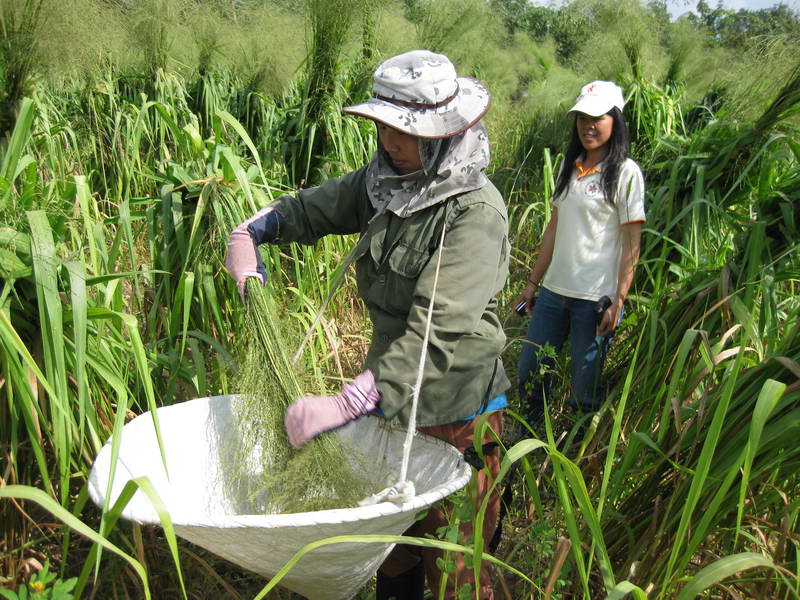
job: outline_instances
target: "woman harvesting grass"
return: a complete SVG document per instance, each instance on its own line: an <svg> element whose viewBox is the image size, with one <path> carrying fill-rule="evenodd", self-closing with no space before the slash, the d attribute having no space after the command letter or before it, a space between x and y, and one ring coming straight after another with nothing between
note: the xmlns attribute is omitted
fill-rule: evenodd
<svg viewBox="0 0 800 600"><path fill-rule="evenodd" d="M419 49L386 60L374 73L373 99L344 111L366 117L377 123L379 147L367 166L292 196L284 196L237 227L231 235L226 264L242 293L250 276L265 281L266 273L256 248L259 243L313 243L325 235L358 233L361 237L354 253L359 294L367 304L374 329L363 371L334 396L301 396L288 409L285 422L291 444L298 446L321 433L340 426L371 411L407 423L431 297L435 302L417 416L421 431L444 440L462 451L471 446L476 417L490 411L489 423L500 434L508 381L499 358L505 339L496 310L496 297L507 279L509 252L506 209L502 197L483 173L489 161L489 141L481 119L491 105L488 90L477 80L459 77L446 56ZM425 579L437 598L442 574L436 564L441 552L426 548L420 552L398 546L379 569L376 598L422 599ZM435 507L406 534L423 537L448 523L443 508ZM479 504L500 467L495 454L486 457L488 469L478 472ZM463 585L471 583L472 571L457 557L454 581L447 586L446 598L452 598ZM486 515L485 539L493 537L500 497L493 498ZM487 563L481 578L480 598L493 599ZM437 282L436 259L438 251L442 253ZM465 538L471 531L468 523L462 532Z"/></svg>

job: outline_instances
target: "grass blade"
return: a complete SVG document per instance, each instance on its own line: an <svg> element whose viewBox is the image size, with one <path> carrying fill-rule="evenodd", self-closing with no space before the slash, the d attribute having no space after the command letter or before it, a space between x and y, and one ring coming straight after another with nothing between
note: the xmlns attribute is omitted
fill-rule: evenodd
<svg viewBox="0 0 800 600"><path fill-rule="evenodd" d="M12 485L0 488L0 498L12 498L31 501L35 503L52 514L66 525L89 540L118 555L130 565L142 581L146 599L151 600L147 573L141 564L110 542L106 538L87 526L44 492L36 488L20 485Z"/></svg>
<svg viewBox="0 0 800 600"><path fill-rule="evenodd" d="M689 580L678 595L677 600L693 600L706 589L732 575L741 571L758 567L765 567L776 568L772 560L760 554L749 552L745 552L724 557L700 570L696 575Z"/></svg>

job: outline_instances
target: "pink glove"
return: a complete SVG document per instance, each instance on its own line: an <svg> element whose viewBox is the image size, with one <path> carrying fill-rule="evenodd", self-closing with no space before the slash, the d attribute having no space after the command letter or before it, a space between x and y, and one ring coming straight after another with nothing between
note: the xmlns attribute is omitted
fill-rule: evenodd
<svg viewBox="0 0 800 600"><path fill-rule="evenodd" d="M285 417L285 427L291 444L296 448L323 432L339 427L374 409L380 399L380 395L376 387L373 372L366 370L345 384L341 392L333 396L304 396L297 399L288 407Z"/></svg>
<svg viewBox="0 0 800 600"><path fill-rule="evenodd" d="M245 299L246 280L250 277L257 277L265 285L266 277L256 248L256 244L247 228L253 222L263 217L274 210L271 206L261 210L234 229L230 236L225 263L225 267L236 283L241 299Z"/></svg>

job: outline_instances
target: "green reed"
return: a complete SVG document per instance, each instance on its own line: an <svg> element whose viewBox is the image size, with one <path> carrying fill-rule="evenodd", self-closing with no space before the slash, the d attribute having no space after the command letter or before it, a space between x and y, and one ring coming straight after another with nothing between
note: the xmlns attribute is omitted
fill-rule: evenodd
<svg viewBox="0 0 800 600"><path fill-rule="evenodd" d="M561 397L551 399L554 415L542 437L509 450L503 465L521 464L514 487L535 506L533 524L518 506L513 509L514 548L501 547L498 556L545 588L549 565L534 553L533 532L548 528L572 541L559 590L580 597L690 597L725 583L746 597L797 598L797 524L800 508L791 495L798 485L798 302L797 198L800 156L796 142L796 77L778 86L753 118L743 118L734 99L689 128L682 125L690 106L681 86L655 87L646 77L628 81L641 137L634 156L646 169L649 217L643 236L643 253L627 314L608 361L609 399L599 414L587 420L587 437L576 440L574 422L561 412ZM107 548L102 565L116 565L116 547L146 595L161 566L141 567L142 532L117 522L120 507L108 507L102 521L86 507L85 478L100 445L134 414L188 398L237 391L235 364L254 321L222 267L228 229L294 186L296 174L309 175L309 158L287 133L298 116L303 87L296 81L271 98L242 78L208 71L201 97L190 76L157 68L150 82L109 65L91 84L53 90L43 83L29 101L21 101L15 128L3 145L0 166L0 450L7 459L0 491L3 572L13 574L30 539L63 545L65 574L79 571L85 548L60 530L40 534L7 497L38 503L82 535ZM509 305L536 250L566 124L557 112L521 103L489 123L495 145L492 178L508 199L512 218L513 276L501 304ZM309 345L297 383L275 387L280 398L332 388L358 369L369 341L367 319L350 274ZM354 240L338 237L309 246L266 247L272 297L289 332L306 329ZM339 70L331 102L322 106L330 150L319 159L319 176L334 175L364 164L376 144L370 125L340 114L337 103L358 93ZM117 569L99 569L98 593L131 585ZM582 78L551 66L531 90ZM508 581L521 598L536 589L522 577ZM564 429L577 445L567 449L559 438ZM95 563L89 560L81 580L85 587ZM473 540L472 552L481 557L483 540Z"/></svg>

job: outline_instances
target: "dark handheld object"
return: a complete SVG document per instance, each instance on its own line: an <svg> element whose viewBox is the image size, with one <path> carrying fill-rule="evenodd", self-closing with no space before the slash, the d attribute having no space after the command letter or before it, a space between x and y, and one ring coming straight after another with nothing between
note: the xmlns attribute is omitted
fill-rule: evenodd
<svg viewBox="0 0 800 600"><path fill-rule="evenodd" d="M526 314L526 307L527 303L524 299L514 307L514 311L520 316L525 316ZM532 300L531 305L533 305L533 301Z"/></svg>
<svg viewBox="0 0 800 600"><path fill-rule="evenodd" d="M598 301L595 306L594 310L596 317L596 322L598 326L601 323L603 315L607 309L611 306L612 302L608 296L602 296Z"/></svg>

